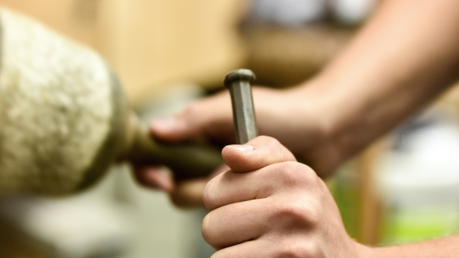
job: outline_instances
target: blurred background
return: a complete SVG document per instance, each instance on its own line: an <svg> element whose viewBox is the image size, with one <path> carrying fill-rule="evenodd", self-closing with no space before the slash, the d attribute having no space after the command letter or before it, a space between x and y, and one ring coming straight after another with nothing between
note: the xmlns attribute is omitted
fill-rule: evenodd
<svg viewBox="0 0 459 258"><path fill-rule="evenodd" d="M117 72L130 104L145 122L155 117L168 115L180 111L188 102L222 89L222 80L227 72L242 67L252 69L257 76L257 84L273 87L290 87L313 76L343 48L355 32L380 4L381 0L219 0L169 1L141 0L0 0L0 5L35 18L56 31L99 52ZM444 95L425 111L415 116L342 167L338 173L327 182L340 208L346 228L351 236L364 244L379 245L410 242L456 233L459 229L459 160L453 154L459 153L459 129L458 120L459 94L454 86L451 91ZM133 181L128 166L116 166L96 188L72 197L56 199L26 196L0 197L0 257L94 258L109 257L144 258L148 257L177 258L209 257L213 251L202 239L200 231L201 221L205 214L205 210L182 210L175 208L164 194L142 188Z"/></svg>

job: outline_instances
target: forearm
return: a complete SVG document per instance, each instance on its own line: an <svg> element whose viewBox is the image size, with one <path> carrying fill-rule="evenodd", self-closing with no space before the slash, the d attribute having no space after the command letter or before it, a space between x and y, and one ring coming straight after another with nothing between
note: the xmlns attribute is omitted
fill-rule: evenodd
<svg viewBox="0 0 459 258"><path fill-rule="evenodd" d="M397 246L385 247L369 249L365 250L361 257L386 258L410 258L414 257L419 258L435 258L439 257L444 258L450 258L457 257L459 253L459 235L453 236L419 243Z"/></svg>
<svg viewBox="0 0 459 258"><path fill-rule="evenodd" d="M374 16L360 32L346 49L317 77L309 85L296 89L312 97L319 106L322 114L322 126L334 149L340 153L340 159L344 159L356 153L437 96L457 78L459 58L459 34L456 29L459 24L459 2L455 0L436 1L402 0L390 0L385 2Z"/></svg>

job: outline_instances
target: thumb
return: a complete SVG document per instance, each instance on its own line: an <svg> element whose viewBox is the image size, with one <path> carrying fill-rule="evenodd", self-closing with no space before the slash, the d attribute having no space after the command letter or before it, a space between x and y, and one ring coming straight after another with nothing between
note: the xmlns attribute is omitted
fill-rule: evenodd
<svg viewBox="0 0 459 258"><path fill-rule="evenodd" d="M183 116L176 116L174 117L160 118L153 120L150 124L150 132L155 136L162 140L170 142L177 142L182 141L193 138L197 133L196 131Z"/></svg>
<svg viewBox="0 0 459 258"><path fill-rule="evenodd" d="M172 142L178 142L199 139L206 139L215 140L218 142L226 142L228 138L234 135L233 129L231 107L230 99L226 91L222 93L196 101L187 106L185 110L173 117L156 119L150 125L150 130L152 134L162 140Z"/></svg>
<svg viewBox="0 0 459 258"><path fill-rule="evenodd" d="M289 161L296 161L294 155L277 140L274 138L266 136L259 136L243 145L227 145L222 151L222 156L226 164L230 167L233 172L247 172L259 169L272 164Z"/></svg>

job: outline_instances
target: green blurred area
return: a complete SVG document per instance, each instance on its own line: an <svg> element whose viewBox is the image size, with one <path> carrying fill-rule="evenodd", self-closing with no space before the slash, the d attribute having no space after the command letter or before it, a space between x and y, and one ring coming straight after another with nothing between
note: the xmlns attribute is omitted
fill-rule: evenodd
<svg viewBox="0 0 459 258"><path fill-rule="evenodd" d="M386 207L383 213L379 235L380 243L384 245L402 244L415 242L437 238L443 236L451 235L459 232L459 210L455 207L451 207L446 206L442 207L425 207L420 209L393 207Z"/></svg>
<svg viewBox="0 0 459 258"><path fill-rule="evenodd" d="M422 241L455 234L459 234L459 204L430 206L422 207L398 207L386 204L382 206L380 213L379 225L377 225L377 245L382 246L404 244ZM354 239L360 242L362 241L363 224L362 215L362 190L356 169L351 165L346 165L333 177L325 181L330 190L337 204L341 214L345 228L350 236Z"/></svg>
<svg viewBox="0 0 459 258"><path fill-rule="evenodd" d="M340 211L344 225L349 235L354 239L359 240L359 234L361 225L360 220L361 203L359 202L361 196L359 182L355 169L350 163L339 170L333 177L326 180L326 183L336 202Z"/></svg>

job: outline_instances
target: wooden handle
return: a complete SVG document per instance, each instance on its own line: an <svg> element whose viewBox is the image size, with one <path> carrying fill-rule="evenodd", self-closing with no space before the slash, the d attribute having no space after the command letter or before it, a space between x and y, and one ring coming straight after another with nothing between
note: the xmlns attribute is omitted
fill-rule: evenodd
<svg viewBox="0 0 459 258"><path fill-rule="evenodd" d="M154 164L163 165L171 169L175 177L182 179L187 178L194 178L207 176L223 163L221 156L221 150L214 146L201 143L190 143L186 144L182 143L177 144L167 143L163 143L153 138L146 127L141 126L137 123L134 127L134 133L132 141L132 145L129 152L124 158L135 164Z"/></svg>

